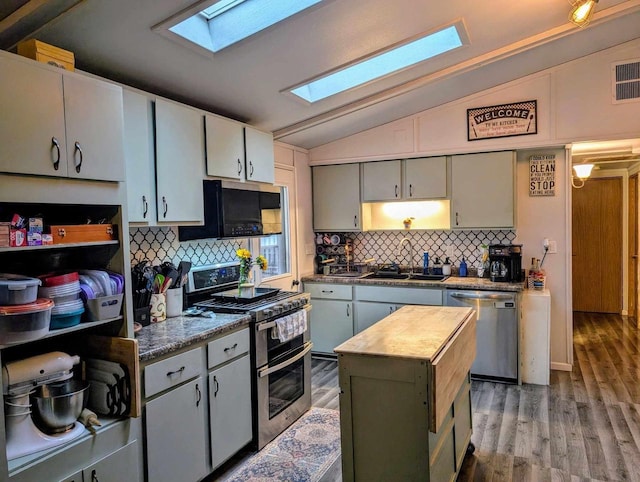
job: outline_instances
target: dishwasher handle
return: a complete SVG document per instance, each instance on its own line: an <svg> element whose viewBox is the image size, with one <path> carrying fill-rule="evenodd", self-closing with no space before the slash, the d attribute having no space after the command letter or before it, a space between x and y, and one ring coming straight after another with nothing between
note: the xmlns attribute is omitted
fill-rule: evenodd
<svg viewBox="0 0 640 482"><path fill-rule="evenodd" d="M452 298L463 299L483 300L492 301L514 301L513 295L507 294L496 294L476 293L472 293L454 292L449 294Z"/></svg>

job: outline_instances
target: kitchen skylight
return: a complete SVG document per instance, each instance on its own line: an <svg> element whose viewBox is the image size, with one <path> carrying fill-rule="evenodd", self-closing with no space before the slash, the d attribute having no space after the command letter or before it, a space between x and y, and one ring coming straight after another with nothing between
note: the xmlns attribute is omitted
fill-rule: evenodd
<svg viewBox="0 0 640 482"><path fill-rule="evenodd" d="M217 52L229 46L265 29L322 1L323 0L219 0L218 2L170 27L170 31L213 52Z"/></svg>
<svg viewBox="0 0 640 482"><path fill-rule="evenodd" d="M459 29L462 25L456 24L391 49L302 85L292 88L290 92L311 103L318 101L384 76L398 71L457 48L463 45Z"/></svg>

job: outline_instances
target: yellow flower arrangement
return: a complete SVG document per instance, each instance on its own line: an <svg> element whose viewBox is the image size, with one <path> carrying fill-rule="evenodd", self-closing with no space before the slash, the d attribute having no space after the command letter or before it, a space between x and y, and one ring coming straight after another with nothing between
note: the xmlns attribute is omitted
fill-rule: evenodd
<svg viewBox="0 0 640 482"><path fill-rule="evenodd" d="M262 255L257 255L255 262L252 259L252 255L250 251L244 248L240 248L236 250L236 254L240 261L240 271L239 284L247 283L249 280L251 267L255 264L263 271L267 270L268 264L267 259Z"/></svg>

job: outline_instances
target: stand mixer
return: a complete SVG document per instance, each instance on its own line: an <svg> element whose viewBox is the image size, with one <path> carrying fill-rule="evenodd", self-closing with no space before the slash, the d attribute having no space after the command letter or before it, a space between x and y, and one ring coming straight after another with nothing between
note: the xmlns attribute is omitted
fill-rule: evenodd
<svg viewBox="0 0 640 482"><path fill-rule="evenodd" d="M7 440L7 459L11 460L65 443L78 437L85 431L85 427L77 422L68 430L62 433L50 435L44 433L37 428L31 417L31 406L29 397L36 387L44 385L68 380L73 377L73 366L78 364L81 359L77 356L71 356L62 352L51 352L2 365L2 374Z"/></svg>

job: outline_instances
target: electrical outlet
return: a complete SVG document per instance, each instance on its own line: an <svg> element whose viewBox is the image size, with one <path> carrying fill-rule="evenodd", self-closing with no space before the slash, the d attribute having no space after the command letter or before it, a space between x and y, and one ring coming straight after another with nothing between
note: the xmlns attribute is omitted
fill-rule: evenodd
<svg viewBox="0 0 640 482"><path fill-rule="evenodd" d="M549 246L548 253L551 254L557 254L557 242L554 240L549 240Z"/></svg>

